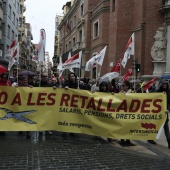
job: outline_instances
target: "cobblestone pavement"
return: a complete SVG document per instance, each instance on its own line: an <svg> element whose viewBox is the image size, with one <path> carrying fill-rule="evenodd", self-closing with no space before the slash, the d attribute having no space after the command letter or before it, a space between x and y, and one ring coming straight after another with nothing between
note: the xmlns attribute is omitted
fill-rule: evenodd
<svg viewBox="0 0 170 170"><path fill-rule="evenodd" d="M97 170L101 169L106 170L141 170L145 169L152 170L170 170L170 157L166 154L151 145L141 141L133 141L135 145L130 147L144 147L151 151L152 154L145 152L143 152L139 149L134 150L128 149L129 147L123 147L116 141L117 145L107 143L106 141L101 138L85 135L76 134L70 135L69 134L63 135L63 133L55 132L51 135L40 135L37 137L32 133L31 139L27 139L25 134L20 135L16 132L7 132L6 134L0 137L0 170L6 169L17 170L36 170L40 169L44 170L48 169L79 170ZM169 149L163 147L167 150Z"/></svg>

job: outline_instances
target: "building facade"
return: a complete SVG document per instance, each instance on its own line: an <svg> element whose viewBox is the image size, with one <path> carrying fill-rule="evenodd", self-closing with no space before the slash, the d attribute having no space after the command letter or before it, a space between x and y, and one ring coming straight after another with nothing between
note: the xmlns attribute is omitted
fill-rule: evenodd
<svg viewBox="0 0 170 170"><path fill-rule="evenodd" d="M163 30L165 31L167 27L167 23L165 21L165 13L162 7L168 5L169 0L164 1L160 0L149 1L145 0L132 0L128 1L122 0L92 0L94 1L86 0L72 0L71 2L67 2L63 7L64 17L58 28L60 32L59 51L59 55L61 55L72 49L73 54L81 50L83 51L82 62L81 77L88 76L95 79L95 75L101 76L109 72L113 66L121 59L123 58L127 43L133 32L135 35L135 55L128 60L126 67L121 69L121 75L125 74L130 66L133 66L134 61L139 64L141 64L141 69L137 77L150 78L154 76L159 76L164 75L169 65L167 62L167 53L160 51L165 56L161 59L157 59L160 52L155 51L160 47L154 47L159 43L156 34L160 29L163 37ZM106 46L107 44L107 49L102 67L95 68L90 72L85 72L84 68L87 61ZM66 28L69 21L70 28L67 32Z"/></svg>
<svg viewBox="0 0 170 170"><path fill-rule="evenodd" d="M19 15L19 11L20 7L19 4L19 0L11 1L7 0L3 0L2 9L3 7L3 20L1 21L2 23L2 37L0 41L0 50L2 50L2 57L0 57L0 61L3 65L7 67L8 66L8 62L4 57L5 54L8 49L13 41L18 37L18 31Z"/></svg>
<svg viewBox="0 0 170 170"><path fill-rule="evenodd" d="M2 0L0 0L0 41L2 38L2 27L3 13L3 4ZM2 49L0 52L0 57L2 57Z"/></svg>

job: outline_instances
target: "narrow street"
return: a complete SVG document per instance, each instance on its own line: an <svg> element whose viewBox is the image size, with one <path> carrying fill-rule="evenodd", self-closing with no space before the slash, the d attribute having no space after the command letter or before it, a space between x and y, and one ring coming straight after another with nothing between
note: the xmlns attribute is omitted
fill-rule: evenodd
<svg viewBox="0 0 170 170"><path fill-rule="evenodd" d="M0 137L0 143L1 147L0 154L0 161L1 159L0 169L3 170L9 169L16 170L36 170L40 169L44 170L49 169L57 169L88 170L97 169L124 170L141 170L145 169L152 170L169 170L170 164L170 155L169 150L166 146L160 145L158 141L156 145L152 145L144 141L131 141L135 146L126 147L122 147L119 143L119 141L116 141L110 144L102 138L87 135L77 134L73 135L67 134L63 135L63 133L55 132L51 135L43 135L35 136L35 133L32 132L31 139L27 139L25 134L20 135L16 132L7 132L6 134Z"/></svg>

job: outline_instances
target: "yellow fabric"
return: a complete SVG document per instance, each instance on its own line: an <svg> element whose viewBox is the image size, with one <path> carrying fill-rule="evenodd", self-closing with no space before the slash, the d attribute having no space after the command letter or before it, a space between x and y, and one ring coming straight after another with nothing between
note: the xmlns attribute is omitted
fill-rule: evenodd
<svg viewBox="0 0 170 170"><path fill-rule="evenodd" d="M81 133L99 136L109 137L119 139L123 138L126 139L141 139L139 140L155 139L159 129L165 121L166 117L165 113L166 109L166 95L162 93L154 93L150 94L144 93L117 93L113 95L108 93L104 93L98 92L92 93L89 91L84 90L68 89L57 88L57 89L38 87L31 88L27 87L4 87L0 86L0 131L32 131L53 130L67 132ZM35 123L31 124L17 119L18 112L23 112L25 111L29 111L32 113L23 115L23 117ZM4 119L6 113L16 117Z"/></svg>

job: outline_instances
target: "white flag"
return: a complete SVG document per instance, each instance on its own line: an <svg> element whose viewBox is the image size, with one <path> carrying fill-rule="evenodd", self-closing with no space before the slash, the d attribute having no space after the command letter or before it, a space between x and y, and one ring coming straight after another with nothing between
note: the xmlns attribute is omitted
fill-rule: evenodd
<svg viewBox="0 0 170 170"><path fill-rule="evenodd" d="M95 64L96 66L96 62L94 57L93 57L88 61L86 62L85 71L89 71L93 69L94 67Z"/></svg>
<svg viewBox="0 0 170 170"><path fill-rule="evenodd" d="M62 59L60 55L59 60L60 62L59 63L57 67L57 68L59 72L59 77L63 76L62 75L63 70L62 69Z"/></svg>
<svg viewBox="0 0 170 170"><path fill-rule="evenodd" d="M105 46L100 52L89 60L86 64L85 70L88 71L90 71L93 67L94 69L94 65L97 64L101 66L102 66L105 55L106 50L107 46Z"/></svg>
<svg viewBox="0 0 170 170"><path fill-rule="evenodd" d="M46 34L44 29L41 29L40 32L40 41L38 45L37 44L38 53L39 61L42 62L45 60L45 53L46 39Z"/></svg>
<svg viewBox="0 0 170 170"><path fill-rule="evenodd" d="M74 68L80 68L81 66L82 51L80 51L80 52L67 59L62 65L62 70L68 69L71 70Z"/></svg>
<svg viewBox="0 0 170 170"><path fill-rule="evenodd" d="M95 61L98 65L102 66L105 55L106 50L107 46L105 46L98 54L93 57L95 57Z"/></svg>
<svg viewBox="0 0 170 170"><path fill-rule="evenodd" d="M17 44L13 49L13 54L11 54L11 57L9 61L8 67L8 71L10 71L11 67L16 63L20 64L19 63L19 43L17 43Z"/></svg>
<svg viewBox="0 0 170 170"><path fill-rule="evenodd" d="M127 44L125 54L124 52L124 56L121 63L124 68L125 68L125 67L127 63L127 61L130 57L130 55L134 55L134 33L133 33L130 38Z"/></svg>

